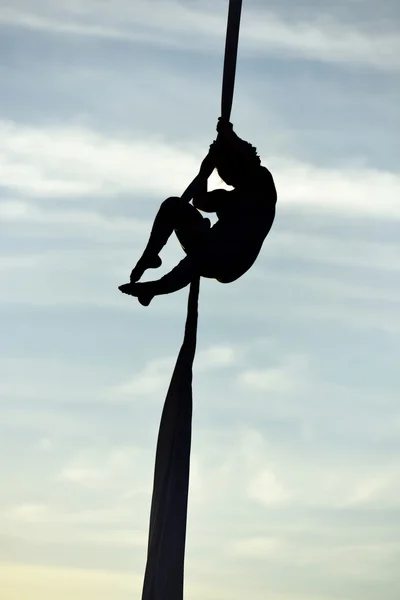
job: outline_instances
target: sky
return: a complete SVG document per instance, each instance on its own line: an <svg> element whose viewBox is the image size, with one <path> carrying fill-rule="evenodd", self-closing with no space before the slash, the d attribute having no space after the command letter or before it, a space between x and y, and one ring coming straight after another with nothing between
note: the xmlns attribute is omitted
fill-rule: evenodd
<svg viewBox="0 0 400 600"><path fill-rule="evenodd" d="M400 8L397 0L308 0L244 0L233 119L237 133L257 147L264 163L273 173L278 192L277 218L254 267L234 284L201 281L198 349L195 366L193 436L186 559L185 600L397 600L400 595L400 421L398 364L400 360L399 266L400 184ZM155 299L148 309L118 292L143 248L160 202L185 190L214 138L219 115L227 0L2 0L0 4L0 211L1 232L0 445L0 584L3 600L115 600L140 598L144 571L156 440L163 402L183 334L188 290ZM162 275L182 258L182 249L172 237L163 253ZM218 176L213 176L212 187L222 187Z"/></svg>

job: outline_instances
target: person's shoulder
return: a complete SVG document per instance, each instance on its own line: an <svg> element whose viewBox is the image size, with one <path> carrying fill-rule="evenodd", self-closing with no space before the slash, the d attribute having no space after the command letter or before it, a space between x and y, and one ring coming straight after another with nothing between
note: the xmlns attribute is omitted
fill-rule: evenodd
<svg viewBox="0 0 400 600"><path fill-rule="evenodd" d="M255 172L253 170L251 180L255 186L259 187L274 187L274 180L271 172L264 166L260 165Z"/></svg>
<svg viewBox="0 0 400 600"><path fill-rule="evenodd" d="M260 165L259 170L260 176L268 180L273 180L273 178L272 174L269 170L268 168L263 165Z"/></svg>

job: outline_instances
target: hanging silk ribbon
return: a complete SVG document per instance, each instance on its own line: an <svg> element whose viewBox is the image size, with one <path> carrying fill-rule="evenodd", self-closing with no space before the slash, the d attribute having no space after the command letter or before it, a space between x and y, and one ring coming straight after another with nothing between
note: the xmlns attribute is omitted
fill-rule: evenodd
<svg viewBox="0 0 400 600"><path fill-rule="evenodd" d="M184 584L184 567L191 445L192 413L192 392L193 364L196 348L198 313L198 303L200 279L196 278L192 282L190 287L184 340L178 356L165 402L160 425L157 446L150 520L147 561L142 596L142 600L183 600ZM221 116L229 121L232 107L241 16L242 0L230 0L226 39L221 107ZM189 202L208 175L201 177L197 177L181 196Z"/></svg>

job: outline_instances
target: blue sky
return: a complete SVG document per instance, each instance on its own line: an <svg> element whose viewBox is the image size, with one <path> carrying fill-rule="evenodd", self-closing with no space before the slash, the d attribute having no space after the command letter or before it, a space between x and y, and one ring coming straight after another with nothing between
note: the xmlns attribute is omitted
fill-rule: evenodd
<svg viewBox="0 0 400 600"><path fill-rule="evenodd" d="M399 124L400 13L397 1L266 2L245 0L233 119L238 134L252 142L275 177L279 198L277 219L254 269L228 287L205 279L201 285L199 337L194 386L195 408L186 568L186 600L393 600L399 598L400 518L399 300L400 148ZM219 111L227 1L218 0L125 0L103 1L14 0L0 3L0 161L1 273L0 458L2 477L0 508L0 583L5 600L126 600L140 597L144 569L156 437L165 394L183 332L188 290L154 301L147 310L118 292L143 247L160 201L187 188L214 136ZM181 258L181 248L173 238L164 251L162 274Z"/></svg>

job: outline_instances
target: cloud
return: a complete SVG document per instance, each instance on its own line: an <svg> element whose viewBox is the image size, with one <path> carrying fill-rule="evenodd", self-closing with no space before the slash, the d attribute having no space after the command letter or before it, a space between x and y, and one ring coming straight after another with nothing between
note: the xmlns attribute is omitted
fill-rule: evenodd
<svg viewBox="0 0 400 600"><path fill-rule="evenodd" d="M238 378L239 384L244 388L259 392L269 392L275 394L288 394L301 391L300 390L309 377L307 356L289 356L285 358L283 363L277 366L264 369L243 371Z"/></svg>
<svg viewBox="0 0 400 600"><path fill-rule="evenodd" d="M250 498L267 506L271 504L283 504L290 502L293 507L303 506L318 509L364 509L368 508L377 509L395 509L397 493L400 488L400 474L391 468L384 470L380 469L376 475L370 474L365 466L362 467L362 474L358 473L355 461L350 462L347 466L332 467L327 471L320 465L312 462L308 464L309 473L302 470L302 481L292 473L290 479L284 478L284 484L280 483L275 474L268 471L261 472L248 488L248 494Z"/></svg>
<svg viewBox="0 0 400 600"><path fill-rule="evenodd" d="M54 203L50 201L50 206L45 207L33 201L17 199L3 199L0 203L0 218L9 227L15 224L19 232L24 232L23 226L28 226L30 236L48 240L50 239L67 240L71 238L89 240L101 240L105 243L113 243L126 241L130 243L138 238L144 241L149 232L151 226L148 221L133 218L103 214L95 210L89 211L85 209L74 208L52 208ZM3 257L3 261L13 261L10 257Z"/></svg>
<svg viewBox="0 0 400 600"><path fill-rule="evenodd" d="M271 558L276 557L277 551L282 547L282 543L281 539L257 537L258 538L247 538L238 540L233 543L230 549L230 553L236 556L246 559L258 559L265 560L269 557Z"/></svg>
<svg viewBox="0 0 400 600"><path fill-rule="evenodd" d="M266 163L274 175L282 204L288 203L291 207L307 206L321 212L327 211L344 214L355 217L371 217L380 219L389 218L399 218L400 214L398 199L400 195L400 174L373 169L355 168L332 169L317 167L297 161L270 158Z"/></svg>
<svg viewBox="0 0 400 600"><path fill-rule="evenodd" d="M117 386L114 390L116 399L129 397L133 401L136 397L145 396L152 396L161 392L166 392L177 359L173 357L156 359L150 362L130 380ZM237 359L237 353L233 347L221 345L217 345L204 350L199 351L195 361L195 372L208 372L233 366Z"/></svg>
<svg viewBox="0 0 400 600"><path fill-rule="evenodd" d="M288 491L282 484L276 474L267 469L264 469L252 480L248 487L247 492L249 498L267 506L272 505L276 505L280 506L285 504L290 499L291 495Z"/></svg>
<svg viewBox="0 0 400 600"><path fill-rule="evenodd" d="M2 171L2 185L15 193L49 198L66 197L80 199L85 196L109 196L132 193L137 197L146 194L157 195L161 202L166 196L180 193L197 173L202 152L171 146L159 140L129 140L108 136L80 127L58 127L36 128L3 121L0 125L0 164ZM350 168L335 169L323 168L291 159L264 156L264 162L272 171L278 188L279 206L298 207L339 214L380 218L400 218L400 174L365 168ZM1 210L4 218L10 221L34 221L61 219L63 215L56 215L50 212L47 217L35 206L31 207L22 201L8 199ZM95 225L100 223L100 216L83 214L82 218L89 224L91 218ZM113 226L125 228L124 220L116 221ZM76 221L78 217L73 211L68 218Z"/></svg>
<svg viewBox="0 0 400 600"><path fill-rule="evenodd" d="M197 354L195 363L197 371L210 371L232 366L237 363L240 352L239 350L228 345L224 345L220 344L201 351Z"/></svg>
<svg viewBox="0 0 400 600"><path fill-rule="evenodd" d="M76 453L61 470L57 477L57 480L90 489L112 489L125 494L132 489L131 482L131 475L133 474L137 483L135 487L135 493L147 493L151 491L139 480L143 475L144 469L143 464L148 464L147 450L136 446L120 445L103 449L89 448Z"/></svg>
<svg viewBox="0 0 400 600"><path fill-rule="evenodd" d="M188 555L195 564L189 578L195 586L201 577L196 569L209 567L217 561L223 569L233 569L240 579L251 577L246 569L255 567L258 561L268 562L268 578L272 592L277 597L298 599L303 593L302 582L297 582L298 590L284 590L279 582L279 569L296 568L316 581L324 581L325 590L331 577L339 577L354 584L363 574L363 564L372 565L367 577L373 582L387 569L390 577L391 558L398 548L389 539L387 526L382 522L378 529L368 530L367 522L371 528L371 508L377 512L395 507L400 479L393 468L381 473L358 455L347 455L342 465L338 459L333 462L310 447L306 456L298 444L296 455L280 441L276 442L260 430L241 427L236 431L219 429L197 430L195 450L193 456L194 476L191 488ZM125 493L107 501L107 509L94 508L100 499L88 488L79 485L73 495L63 493L62 508L30 503L19 504L0 516L7 523L8 530L16 532L26 540L34 540L40 530L42 552L50 542L62 539L65 545L75 543L74 557L79 556L79 551L91 554L102 549L121 557L129 549L137 548L143 554L147 540L145 528L138 530L134 514L147 515L150 489L143 496L146 511L137 498ZM108 469L114 490L121 489L116 483L125 470L125 481L143 485L145 469L151 475L153 465L128 447L114 447L105 453L92 450L77 457L64 468ZM92 508L73 510L74 499L84 505L88 498ZM136 456L144 471L138 475L132 462ZM256 594L260 589L261 599L264 583L253 579ZM209 539L210 528L218 534L210 550ZM340 527L336 520L338 507L340 511ZM231 584L233 588L236 575L232 574ZM315 564L320 566L315 576ZM118 564L110 559L115 569ZM232 530L232 519L236 524Z"/></svg>
<svg viewBox="0 0 400 600"><path fill-rule="evenodd" d="M234 431L215 430L211 432L200 432L200 438L194 452L195 478L193 485L193 506L211 505L216 509L230 496L238 507L249 502L266 510L272 509L281 511L280 515L298 514L312 510L327 514L342 511L344 519L356 512L361 515L371 511L395 510L398 495L400 491L400 471L395 461L378 461L372 465L368 453L342 452L329 443L317 454L311 438L298 436L302 419L296 420L296 426L288 425L288 432L295 439L283 441L282 421L271 418L271 422L281 426L279 438L272 424L266 433L254 423L253 428L243 426ZM315 423L311 417L308 421L312 427Z"/></svg>
<svg viewBox="0 0 400 600"><path fill-rule="evenodd" d="M395 30L389 30L383 34L378 31L362 31L353 23L337 21L322 10L313 17L295 22L285 22L277 15L262 11L252 14L248 26L244 28L244 35L248 37L248 46L258 52L269 52L298 58L351 65L361 65L390 70L398 70L400 66L398 54L400 43L400 39Z"/></svg>
<svg viewBox="0 0 400 600"><path fill-rule="evenodd" d="M76 484L83 485L86 487L92 488L103 487L104 483L104 472L99 469L80 467L68 467L63 470L59 476L59 480L65 481Z"/></svg>
<svg viewBox="0 0 400 600"><path fill-rule="evenodd" d="M395 507L397 496L400 490L400 471L395 464L370 465L366 456L361 460L358 456L348 455L333 461L326 456L316 456L308 452L299 456L291 456L277 445L273 444L257 430L242 431L240 445L242 458L237 464L242 464L245 457L246 471L244 489L247 498L264 506L292 507L293 509L308 508L327 510L353 510L357 508L387 509Z"/></svg>
<svg viewBox="0 0 400 600"><path fill-rule="evenodd" d="M21 399L39 402L49 401L53 403L66 402L81 402L84 397L86 401L97 402L107 396L106 387L112 380L112 368L107 373L99 374L97 366L92 367L75 364L68 361L51 357L42 358L38 357L11 356L3 361L0 371L2 375L0 387L0 394L9 400Z"/></svg>
<svg viewBox="0 0 400 600"><path fill-rule="evenodd" d="M307 577L308 587L312 588L318 579L324 581L327 590L331 587L334 581L340 579L341 589L351 589L356 582L366 582L370 585L381 584L383 570L387 577L391 579L391 573L385 568L391 556L397 555L399 548L398 544L387 539L373 542L369 539L357 542L349 535L341 531L339 535L335 535L333 530L320 529L314 533L318 541L318 549L307 540L300 527L299 531L285 532L280 536L251 537L236 539L229 550L229 555L246 564L250 561L261 561L265 564L283 568L287 571L296 570L311 569L313 573L312 577ZM268 574L272 587L276 580L273 570ZM301 595L302 586L297 590Z"/></svg>
<svg viewBox="0 0 400 600"><path fill-rule="evenodd" d="M161 0L149 3L143 0L128 3L121 0L111 8L107 3L86 2L84 10L71 2L68 9L59 3L41 2L34 11L25 1L13 7L4 7L0 13L0 20L3 24L72 35L117 39L160 46L205 51L222 51L226 25L226 11L221 12L214 2L202 3L202 7L171 1L166 5ZM241 52L259 55L280 55L297 59L302 58L326 62L362 65L381 69L396 70L400 67L399 55L400 41L395 29L386 25L385 31L362 28L353 22L337 20L326 9L289 19L281 14L249 6L244 12L241 35Z"/></svg>
<svg viewBox="0 0 400 600"><path fill-rule="evenodd" d="M116 397L120 396L125 397L129 396L133 400L138 396L144 396L153 395L167 389L168 381L172 374L175 360L172 358L155 359L149 363L133 378L129 381L123 383L115 388Z"/></svg>
<svg viewBox="0 0 400 600"><path fill-rule="evenodd" d="M114 139L83 128L66 126L43 128L22 126L12 122L2 121L0 125L0 166L2 173L2 186L17 192L42 197L80 197L90 195L105 195L130 192L141 193L158 193L162 199L166 196L183 190L198 172L199 162L194 156L176 148L171 148L157 140L135 141L128 142L121 139ZM5 213L16 218L24 217L24 209L22 205L6 208Z"/></svg>
<svg viewBox="0 0 400 600"><path fill-rule="evenodd" d="M359 229L358 222L348 228L348 236L338 237L343 228L339 223L335 224L331 223L332 227L331 232L326 235L316 234L311 231L307 233L301 230L293 231L281 229L274 233L273 240L268 246L268 256L277 259L295 259L309 263L315 263L323 265L328 269L334 266L375 270L381 272L395 272L400 269L400 265L397 259L400 249L398 245L389 239L385 240L373 239L366 241L369 236L368 231L361 231L361 240L356 236ZM349 294L351 290L350 283L346 281L346 288ZM320 285L328 284L328 277L325 282ZM339 285L338 279L334 284ZM384 233L383 224L381 232Z"/></svg>

